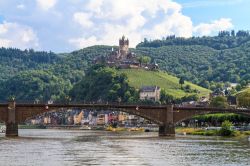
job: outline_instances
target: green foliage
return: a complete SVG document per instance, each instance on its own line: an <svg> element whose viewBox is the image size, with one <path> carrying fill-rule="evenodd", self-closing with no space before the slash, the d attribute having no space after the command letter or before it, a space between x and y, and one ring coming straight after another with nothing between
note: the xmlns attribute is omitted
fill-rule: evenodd
<svg viewBox="0 0 250 166"><path fill-rule="evenodd" d="M250 35L248 31L239 30L236 34L233 30L231 33L228 31L223 31L219 32L218 36L212 37L205 37L207 36L199 37L183 38L183 37L167 36L168 37L161 39L163 40L157 40L149 41L146 39L143 40L145 41L140 43L136 46L139 47L155 47L153 48L165 46L180 45L202 45L211 47L218 50L236 47L250 40Z"/></svg>
<svg viewBox="0 0 250 166"><path fill-rule="evenodd" d="M227 100L227 98L223 96L216 96L218 97L214 97L211 101L210 106L220 108L227 108L229 106Z"/></svg>
<svg viewBox="0 0 250 166"><path fill-rule="evenodd" d="M195 91L187 92L179 87L179 80L177 77L170 75L165 72L159 71L148 71L141 69L122 69L117 71L119 72L117 73L123 73L127 75L129 81L129 85L136 88L136 89L140 89L142 85L143 86L159 86L160 88L165 90L167 94L174 97L175 98L181 98L185 96L188 96L197 94L200 96L208 96L208 95L210 91L206 89L191 83L187 81L186 80L184 86L190 86L192 90L197 90Z"/></svg>
<svg viewBox="0 0 250 166"><path fill-rule="evenodd" d="M29 70L38 69L44 69L49 68L49 66L61 61L62 59L58 56L55 54L51 52L35 52L33 49L21 51L22 50L11 48L0 48L0 82L10 78L10 77L14 76L17 72Z"/></svg>
<svg viewBox="0 0 250 166"><path fill-rule="evenodd" d="M9 97L15 97L15 100L20 101L47 101L51 99L51 100L58 101L62 99L68 92L71 88L71 84L69 80L64 80L61 78L54 76L51 72L47 71L35 70L31 70L33 71L21 72L7 80L2 83L0 93L0 100L8 100Z"/></svg>
<svg viewBox="0 0 250 166"><path fill-rule="evenodd" d="M137 58L140 64L148 64L151 60L152 59L148 56L140 56Z"/></svg>
<svg viewBox="0 0 250 166"><path fill-rule="evenodd" d="M88 101L105 102L109 101L116 102L133 102L138 99L137 97L139 96L135 93L137 93L134 88L130 87L128 84L127 78L125 74L119 74L115 69L102 66L98 65L91 67L86 73L85 77L78 83L74 86L70 93L71 96L74 101L83 101L90 102Z"/></svg>
<svg viewBox="0 0 250 166"><path fill-rule="evenodd" d="M237 97L238 105L242 107L250 107L250 88L246 89L245 90L241 92L236 95Z"/></svg>
<svg viewBox="0 0 250 166"><path fill-rule="evenodd" d="M219 113L215 114L210 114L198 115L192 118L197 120L198 120L198 121L214 123L214 124L217 123L221 123L225 121L226 120L236 123L239 122L243 122L248 123L250 122L250 118L246 116L238 115L240 114L228 113Z"/></svg>
<svg viewBox="0 0 250 166"><path fill-rule="evenodd" d="M168 37L162 40L149 41L146 38L143 43L138 44L137 49L130 49L138 55L148 55L141 58L141 63L146 63L150 61L156 62L161 69L175 76L168 75L161 72L157 73L143 73L139 71L134 73L126 71L129 78L129 85L138 88L143 85L157 85L165 89L168 95L172 95L175 98L180 98L194 94L201 96L208 94L208 91L188 82L188 81L213 90L218 88L218 86L223 86L222 82L239 82L240 84L237 88L238 91L245 87L250 81L250 37L247 31L230 32L222 31L218 36L210 37L177 38L173 36ZM65 86L61 89L67 89L63 94L67 95L68 87L71 87L84 78L84 72L89 66L93 64L93 60L97 57L107 57L112 51L112 46L93 46L69 53L56 54L51 52L35 51L31 49L22 51L22 50L11 48L0 48L0 100L4 100L5 86L18 75L23 72L43 71L48 72L51 77L55 77L60 80L60 85ZM15 93L18 96L22 96L26 99L32 99L20 93L25 94L26 90L17 87L13 88L10 95ZM185 79L184 89L178 88L178 79L174 76ZM133 94L126 93L128 100L136 100ZM116 84L109 92L110 96L113 96L113 90L119 88ZM46 82L41 81L41 87L47 87ZM36 97L39 95L29 92L30 96ZM50 97L43 96L37 97L46 99ZM192 89L186 87L189 83ZM55 94L56 98L62 94ZM27 84L32 88L33 84ZM16 93L15 89L21 92Z"/></svg>
<svg viewBox="0 0 250 166"><path fill-rule="evenodd" d="M185 96L181 98L181 102L193 101L197 101L199 98L200 97L196 94L192 94L194 95Z"/></svg>
<svg viewBox="0 0 250 166"><path fill-rule="evenodd" d="M184 77L181 77L179 80L179 84L182 86L183 85L185 80L184 81Z"/></svg>
<svg viewBox="0 0 250 166"><path fill-rule="evenodd" d="M200 85L206 88L210 87L209 83L213 82L240 82L244 80L249 83L250 77L250 38L249 34L240 31L238 35L233 36L229 36L225 35L212 37L205 37L179 38L171 37L161 40L157 40L144 42L137 45L135 52L139 54L144 54L148 55L155 61L159 64L160 69L167 71L174 74L179 78L183 77L187 80ZM246 34L242 36L242 34Z"/></svg>
<svg viewBox="0 0 250 166"><path fill-rule="evenodd" d="M168 94L165 89L162 89L160 93L160 98L161 104L169 104L173 103L173 102L175 99L172 95Z"/></svg>
<svg viewBox="0 0 250 166"><path fill-rule="evenodd" d="M223 122L221 126L221 129L219 131L220 135L223 136L231 136L233 133L232 126L234 125L229 121L227 120Z"/></svg>

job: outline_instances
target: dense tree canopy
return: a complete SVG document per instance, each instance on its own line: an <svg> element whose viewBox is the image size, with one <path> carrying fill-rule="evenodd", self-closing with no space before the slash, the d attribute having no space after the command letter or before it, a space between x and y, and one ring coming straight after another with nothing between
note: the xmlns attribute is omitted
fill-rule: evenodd
<svg viewBox="0 0 250 166"><path fill-rule="evenodd" d="M97 65L92 67L87 71L85 76L80 82L75 85L71 91L71 96L74 101L83 101L90 102L88 101L104 102L108 101L117 102L132 102L138 99L135 89L131 87L128 85L128 81L126 75L122 74L118 74L115 69Z"/></svg>
<svg viewBox="0 0 250 166"><path fill-rule="evenodd" d="M68 92L71 88L70 80L66 81L53 75L51 72L38 70L32 70L34 71L22 72L18 73L18 74L11 78L5 81L1 84L0 96L0 100L7 100L11 97L13 97L18 101L33 101L44 102L49 100L58 101L62 100L63 99L67 96Z"/></svg>
<svg viewBox="0 0 250 166"><path fill-rule="evenodd" d="M194 45L201 45L210 47L219 50L223 49L232 48L239 46L244 43L250 40L250 36L249 31L245 31L241 30L236 33L233 29L231 32L227 31L222 31L218 33L218 36L210 37L206 36L200 37L193 37L189 38L179 37L175 37L175 35L169 36L165 37L167 38L162 38L162 40L157 40L149 41L148 39L144 39L144 41L138 44L137 47L153 47L155 48L165 46L179 45L183 46L185 45L189 46Z"/></svg>
<svg viewBox="0 0 250 166"><path fill-rule="evenodd" d="M229 106L227 100L227 98L223 96L216 96L218 97L214 97L211 101L210 106L214 107L223 108L227 108Z"/></svg>
<svg viewBox="0 0 250 166"><path fill-rule="evenodd" d="M237 97L238 105L244 107L250 107L250 88L247 89L243 91L238 94L237 93Z"/></svg>

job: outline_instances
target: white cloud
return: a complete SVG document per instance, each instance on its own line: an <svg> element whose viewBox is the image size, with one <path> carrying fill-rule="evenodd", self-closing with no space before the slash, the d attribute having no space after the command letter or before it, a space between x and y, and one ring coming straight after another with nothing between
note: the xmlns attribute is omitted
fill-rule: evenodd
<svg viewBox="0 0 250 166"><path fill-rule="evenodd" d="M190 17L186 15L182 12L182 8L186 7L172 0L63 0L42 0L28 1L24 3L17 1L0 1L0 10L2 13L0 17L7 21L3 23L0 22L0 46L6 46L24 48L40 48L44 50L52 50L57 52L70 51L76 49L98 44L111 45L118 45L118 40L123 34L130 39L130 47L134 47L145 38L154 39L160 39L169 35L174 35L184 37L189 37L195 35L209 35L221 30L229 29L232 25L232 20L223 18L219 18L212 22L205 22L194 25ZM13 10L8 6L14 6Z"/></svg>
<svg viewBox="0 0 250 166"><path fill-rule="evenodd" d="M160 23L155 25L152 29L146 30L145 31L143 34L143 36L148 37L152 39L161 38L170 35L174 35L182 37L191 37L192 35L192 22L190 18L183 15L179 13L175 13L175 14L168 16L165 17L163 22Z"/></svg>
<svg viewBox="0 0 250 166"><path fill-rule="evenodd" d="M7 39L1 39L0 37L0 47L11 47L11 41Z"/></svg>
<svg viewBox="0 0 250 166"><path fill-rule="evenodd" d="M81 12L76 12L75 14L74 12L73 18L74 16L74 21L78 23L83 27L85 28L85 27L89 28L93 26L93 23L90 19L91 15L87 13Z"/></svg>
<svg viewBox="0 0 250 166"><path fill-rule="evenodd" d="M71 39L70 38L69 43L73 44L78 48L87 47L89 46L101 44L102 43L98 43L98 41L95 36L92 36L88 38L79 38Z"/></svg>
<svg viewBox="0 0 250 166"><path fill-rule="evenodd" d="M0 35L6 33L8 30L8 25L6 24L0 24Z"/></svg>
<svg viewBox="0 0 250 166"><path fill-rule="evenodd" d="M228 18L220 18L222 19L212 21L211 23L202 23L196 26L195 26L193 31L198 35L200 36L204 36L212 34L212 33L220 31L229 29L233 27L232 20Z"/></svg>
<svg viewBox="0 0 250 166"><path fill-rule="evenodd" d="M24 4L20 4L16 6L18 10L19 9L25 9L25 5Z"/></svg>
<svg viewBox="0 0 250 166"><path fill-rule="evenodd" d="M37 5L43 10L47 10L53 7L54 7L57 2L57 0L37 0Z"/></svg>
<svg viewBox="0 0 250 166"><path fill-rule="evenodd" d="M23 49L30 48L39 48L38 38L37 37L34 31L30 27L16 23L6 22L6 21L1 24L0 25L0 47L15 47Z"/></svg>
<svg viewBox="0 0 250 166"><path fill-rule="evenodd" d="M117 44L118 37L119 39L123 34L130 38L130 46L134 47L138 43L144 39L142 38L148 37L152 39L159 38L169 35L176 34L176 36L181 36L188 37L192 36L192 22L190 18L186 16L181 13L181 5L170 0L147 0L149 1L141 0L114 0L91 0L86 6L86 11L88 14L84 13L80 13L74 14L74 20L78 22L83 27L90 27L94 25L95 28L90 29L88 32L90 34L83 34L82 37L78 37L69 39L69 42L77 47L75 48L80 48L96 44ZM94 24L94 21L99 22ZM156 19L159 22L155 22Z"/></svg>

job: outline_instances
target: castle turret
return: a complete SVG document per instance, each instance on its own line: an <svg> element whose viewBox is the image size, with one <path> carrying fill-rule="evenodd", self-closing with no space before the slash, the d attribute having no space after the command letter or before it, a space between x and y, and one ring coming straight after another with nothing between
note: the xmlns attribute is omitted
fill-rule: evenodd
<svg viewBox="0 0 250 166"><path fill-rule="evenodd" d="M127 55L129 52L129 41L127 38L126 40L124 34L121 39L119 41L119 52L121 59L126 59Z"/></svg>

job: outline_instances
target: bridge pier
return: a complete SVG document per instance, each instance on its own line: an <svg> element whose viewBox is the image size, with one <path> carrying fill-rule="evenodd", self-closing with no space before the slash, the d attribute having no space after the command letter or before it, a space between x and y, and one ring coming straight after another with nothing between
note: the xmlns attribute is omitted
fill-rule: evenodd
<svg viewBox="0 0 250 166"><path fill-rule="evenodd" d="M8 118L6 122L6 137L14 137L18 136L18 123L16 121L16 110L15 101L10 101L8 105L8 110L7 114L8 112L7 118Z"/></svg>
<svg viewBox="0 0 250 166"><path fill-rule="evenodd" d="M168 105L165 113L165 120L164 124L159 126L159 136L175 136L175 132L174 117L173 112L174 114L173 109L173 105Z"/></svg>
<svg viewBox="0 0 250 166"><path fill-rule="evenodd" d="M175 136L175 126L172 124L165 124L167 125L163 125L159 126L159 136Z"/></svg>

